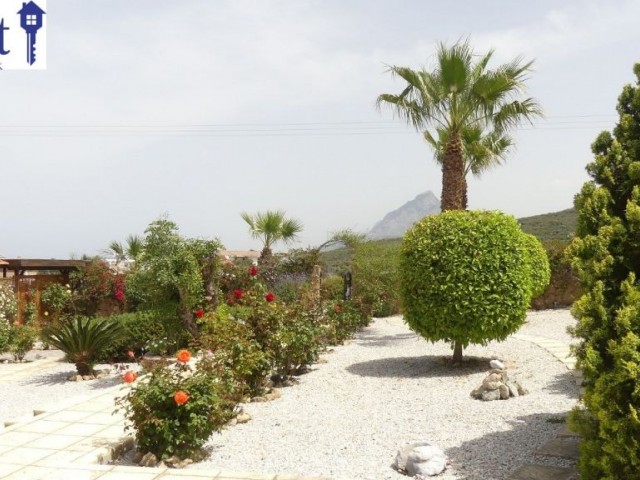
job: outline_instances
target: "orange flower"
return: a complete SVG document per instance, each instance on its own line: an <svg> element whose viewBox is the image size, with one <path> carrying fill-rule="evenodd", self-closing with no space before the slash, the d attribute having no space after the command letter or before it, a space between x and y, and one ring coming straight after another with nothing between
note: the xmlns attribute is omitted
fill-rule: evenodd
<svg viewBox="0 0 640 480"><path fill-rule="evenodd" d="M189 351L185 349L184 349L177 351L177 360L182 363L188 363L191 358L191 355Z"/></svg>
<svg viewBox="0 0 640 480"><path fill-rule="evenodd" d="M133 383L137 378L137 373L136 373L132 371L127 371L124 375L124 377L123 378L126 383Z"/></svg>
<svg viewBox="0 0 640 480"><path fill-rule="evenodd" d="M177 391L174 395L174 400L177 405L180 406L186 403L189 399L189 394L185 392L180 390L181 391Z"/></svg>

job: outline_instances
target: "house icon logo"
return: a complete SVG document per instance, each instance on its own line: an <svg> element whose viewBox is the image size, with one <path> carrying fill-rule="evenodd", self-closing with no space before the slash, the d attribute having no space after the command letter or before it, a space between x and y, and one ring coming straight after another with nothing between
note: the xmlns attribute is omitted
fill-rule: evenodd
<svg viewBox="0 0 640 480"><path fill-rule="evenodd" d="M12 0L1 0L0 5L0 70L42 70L46 68L46 0L31 1L27 2Z"/></svg>

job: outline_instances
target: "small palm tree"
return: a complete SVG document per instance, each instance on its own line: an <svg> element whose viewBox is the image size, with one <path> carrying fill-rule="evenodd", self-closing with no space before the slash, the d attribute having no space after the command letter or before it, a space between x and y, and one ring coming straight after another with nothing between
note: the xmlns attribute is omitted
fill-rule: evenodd
<svg viewBox="0 0 640 480"><path fill-rule="evenodd" d="M251 236L262 241L263 247L261 254L261 259L264 260L272 255L272 247L276 242L291 243L303 229L302 223L293 219L286 219L284 210L260 212L252 215L242 211L241 216L249 226Z"/></svg>
<svg viewBox="0 0 640 480"><path fill-rule="evenodd" d="M67 360L75 364L78 374L83 376L92 374L94 365L102 352L122 334L122 328L119 324L107 318L77 318L68 322L43 330L42 337L44 341L65 353Z"/></svg>
<svg viewBox="0 0 640 480"><path fill-rule="evenodd" d="M137 260L141 255L143 248L143 238L137 235L129 235L126 239L126 247L120 242L115 240L111 242L105 252L114 256L116 260L116 265L117 265L126 260Z"/></svg>

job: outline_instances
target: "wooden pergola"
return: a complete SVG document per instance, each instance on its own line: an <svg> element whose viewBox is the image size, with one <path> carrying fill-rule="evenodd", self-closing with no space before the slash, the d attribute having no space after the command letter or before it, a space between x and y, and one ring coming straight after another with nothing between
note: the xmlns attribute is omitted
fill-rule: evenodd
<svg viewBox="0 0 640 480"><path fill-rule="evenodd" d="M24 303L31 297L31 293L35 294L34 300L37 306L38 320L40 320L40 296L43 289L47 284L53 283L68 284L70 273L88 265L91 261L83 260L32 259L2 259L0 266L3 278L12 277L18 302L18 323L22 323Z"/></svg>

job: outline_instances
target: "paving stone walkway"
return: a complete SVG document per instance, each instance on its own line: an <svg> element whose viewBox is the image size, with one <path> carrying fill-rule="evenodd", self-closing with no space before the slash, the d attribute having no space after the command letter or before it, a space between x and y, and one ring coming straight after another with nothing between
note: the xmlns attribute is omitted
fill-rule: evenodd
<svg viewBox="0 0 640 480"><path fill-rule="evenodd" d="M569 344L545 337L523 334L514 334L514 338L533 343L550 352L565 365L572 374L578 386L582 389L582 376L580 371L575 368L576 358L572 355ZM526 464L521 467L510 476L508 480L569 480L577 477L577 470L573 468L565 468L533 464ZM535 451L536 455L556 457L574 460L579 458L579 438L566 427L558 433L557 437Z"/></svg>
<svg viewBox="0 0 640 480"><path fill-rule="evenodd" d="M228 480L330 480L326 478L226 471L222 470L183 470L109 465L108 463L133 446L133 438L123 434L124 419L122 414L114 413L114 399L123 394L123 387L119 385L101 391L95 395L59 406L54 412L35 411L34 416L7 423L4 429L0 430L0 478L9 480L18 479L37 480L41 479L106 480L201 480L205 479ZM575 477L575 469L570 469L530 464L524 465L513 473L509 480L567 480ZM544 337L516 334L515 338L536 344L552 353L571 370L580 386L582 380L580 374L575 369L575 360L571 355L568 344ZM577 448L578 440L567 430L559 433L558 437L538 450L536 454L577 458ZM7 385L19 378L39 372L49 363L60 361L56 358L48 358L15 367L0 374L0 385Z"/></svg>

